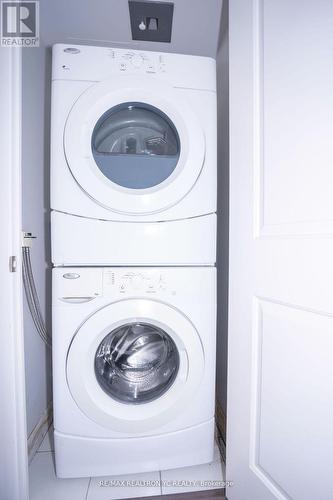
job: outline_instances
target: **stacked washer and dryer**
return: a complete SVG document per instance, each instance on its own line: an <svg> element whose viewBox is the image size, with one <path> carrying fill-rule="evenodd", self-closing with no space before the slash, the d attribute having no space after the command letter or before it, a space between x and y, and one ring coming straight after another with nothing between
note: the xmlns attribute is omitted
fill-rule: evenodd
<svg viewBox="0 0 333 500"><path fill-rule="evenodd" d="M168 469L209 462L213 459L214 434L216 321L216 114L215 61L210 58L119 49L58 44L53 47L51 157L51 213L53 280L53 358L55 453L57 476L62 477L100 476Z"/></svg>

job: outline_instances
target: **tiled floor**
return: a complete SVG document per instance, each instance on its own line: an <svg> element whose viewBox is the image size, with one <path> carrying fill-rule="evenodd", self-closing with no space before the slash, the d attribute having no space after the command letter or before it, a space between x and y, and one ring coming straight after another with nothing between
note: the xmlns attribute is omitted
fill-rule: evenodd
<svg viewBox="0 0 333 500"><path fill-rule="evenodd" d="M30 466L30 500L112 500L119 499L196 491L201 489L218 488L222 487L221 483L224 479L224 466L221 460L218 446L215 445L214 461L210 464L179 469L126 476L73 479L56 479L54 468L53 436L52 429L45 437ZM128 481L135 482L137 486L129 485Z"/></svg>

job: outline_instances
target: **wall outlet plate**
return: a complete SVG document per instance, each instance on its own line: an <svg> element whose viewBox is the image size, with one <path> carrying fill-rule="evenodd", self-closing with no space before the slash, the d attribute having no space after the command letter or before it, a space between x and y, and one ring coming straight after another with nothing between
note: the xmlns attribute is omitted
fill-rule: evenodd
<svg viewBox="0 0 333 500"><path fill-rule="evenodd" d="M167 2L141 1L129 0L129 10L131 23L132 37L133 40L151 41L160 42L171 42L172 27L174 4Z"/></svg>

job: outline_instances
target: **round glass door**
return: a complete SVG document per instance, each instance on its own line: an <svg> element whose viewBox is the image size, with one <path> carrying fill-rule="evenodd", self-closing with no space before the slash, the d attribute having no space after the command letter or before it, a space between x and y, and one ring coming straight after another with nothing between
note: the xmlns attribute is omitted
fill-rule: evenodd
<svg viewBox="0 0 333 500"><path fill-rule="evenodd" d="M159 428L184 410L195 394L204 377L205 363L203 344L193 323L176 308L157 301L144 298L124 300L112 303L98 310L86 319L74 336L69 347L66 363L66 376L70 394L80 410L93 421L109 429L122 432L144 432L151 433L153 429Z"/></svg>
<svg viewBox="0 0 333 500"><path fill-rule="evenodd" d="M128 102L115 106L105 112L95 125L92 136L92 151L94 159L99 169L105 177L119 186L136 190L150 188L160 184L171 176L177 166L180 154L180 140L175 126L165 113L153 106L138 102Z"/></svg>
<svg viewBox="0 0 333 500"><path fill-rule="evenodd" d="M145 79L131 77L127 80L120 76L91 85L80 95L71 109L66 122L63 141L64 151L68 167L77 183L89 198L105 209L121 214L133 216L156 214L176 205L192 190L200 175L205 161L206 143L203 127L197 111L179 90L159 81L151 82ZM109 219L107 213L104 218ZM77 210L81 213L79 205Z"/></svg>
<svg viewBox="0 0 333 500"><path fill-rule="evenodd" d="M177 375L180 363L178 350L174 341L164 330L151 324L141 322L137 322L120 326L108 334L99 345L95 355L95 376L101 388L110 396L120 402L131 404L139 404L149 402L157 399L171 387Z"/></svg>

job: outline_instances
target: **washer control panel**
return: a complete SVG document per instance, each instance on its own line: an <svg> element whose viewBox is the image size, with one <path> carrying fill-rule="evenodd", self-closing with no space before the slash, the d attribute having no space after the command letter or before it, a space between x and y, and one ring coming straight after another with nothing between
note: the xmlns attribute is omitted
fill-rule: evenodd
<svg viewBox="0 0 333 500"><path fill-rule="evenodd" d="M104 269L103 283L104 293L107 293L108 290L113 293L132 295L145 294L159 294L164 292L168 289L167 284L164 274L158 271L150 271L146 270L138 271L137 270L122 272L120 268L119 271Z"/></svg>

